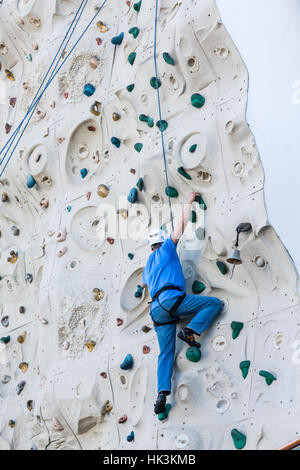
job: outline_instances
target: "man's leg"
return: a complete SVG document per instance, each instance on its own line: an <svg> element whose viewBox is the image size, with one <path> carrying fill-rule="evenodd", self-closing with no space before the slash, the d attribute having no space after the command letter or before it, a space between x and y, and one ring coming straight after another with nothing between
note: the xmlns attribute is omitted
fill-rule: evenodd
<svg viewBox="0 0 300 470"><path fill-rule="evenodd" d="M169 395L171 391L171 379L173 371L174 356L175 352L176 334L176 323L167 325L160 326L155 328L159 344L160 349L160 353L158 357L157 378L158 393L163 392L167 395Z"/></svg>
<svg viewBox="0 0 300 470"><path fill-rule="evenodd" d="M175 313L176 318L178 316L182 317L194 314L195 315L186 327L199 335L208 328L216 317L221 311L223 307L223 303L218 299L214 297L210 297L194 295L187 295Z"/></svg>

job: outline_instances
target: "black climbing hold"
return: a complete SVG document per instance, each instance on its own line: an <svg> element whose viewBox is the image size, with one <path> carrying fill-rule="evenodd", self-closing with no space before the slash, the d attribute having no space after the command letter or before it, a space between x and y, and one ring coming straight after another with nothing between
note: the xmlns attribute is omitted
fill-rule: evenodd
<svg viewBox="0 0 300 470"><path fill-rule="evenodd" d="M226 275L228 273L228 269L226 264L225 263L221 261L217 261L216 263L218 268L223 275Z"/></svg>
<svg viewBox="0 0 300 470"><path fill-rule="evenodd" d="M193 106L199 109L202 108L205 103L205 98L201 95L197 93L191 96L191 102L192 106Z"/></svg>
<svg viewBox="0 0 300 470"><path fill-rule="evenodd" d="M247 377L250 365L250 361L248 360L244 361L242 361L239 366L242 372L242 375L244 379Z"/></svg>
<svg viewBox="0 0 300 470"><path fill-rule="evenodd" d="M178 173L187 179L190 180L192 179L190 175L185 171L183 167L179 167L177 170Z"/></svg>
<svg viewBox="0 0 300 470"><path fill-rule="evenodd" d="M171 65L175 65L175 61L173 59L169 54L170 53L164 52L163 54L163 58L167 64Z"/></svg>
<svg viewBox="0 0 300 470"><path fill-rule="evenodd" d="M196 196L195 199L196 202L198 202L201 208L201 209L206 210L207 210L207 207L202 197L203 196Z"/></svg>
<svg viewBox="0 0 300 470"><path fill-rule="evenodd" d="M195 280L193 283L192 288L192 292L195 294L199 294L203 292L206 288L205 284L199 281Z"/></svg>
<svg viewBox="0 0 300 470"><path fill-rule="evenodd" d="M174 188L169 186L165 188L165 192L167 196L172 197L178 197L178 191Z"/></svg>
<svg viewBox="0 0 300 470"><path fill-rule="evenodd" d="M136 57L136 52L133 52L129 54L128 57L128 62L131 64L129 65L133 65Z"/></svg>
<svg viewBox="0 0 300 470"><path fill-rule="evenodd" d="M192 210L190 214L190 221L193 223L197 222L196 221L196 217L197 219L196 214L196 212Z"/></svg>
<svg viewBox="0 0 300 470"><path fill-rule="evenodd" d="M259 370L259 375L265 378L266 382L268 386L271 385L273 381L277 380L275 376L271 373L267 371L261 370L260 372Z"/></svg>
<svg viewBox="0 0 300 470"><path fill-rule="evenodd" d="M134 84L131 84L126 87L127 91L132 92L135 86Z"/></svg>
<svg viewBox="0 0 300 470"><path fill-rule="evenodd" d="M144 188L144 184L143 179L144 178L140 177L136 185L141 192Z"/></svg>
<svg viewBox="0 0 300 470"><path fill-rule="evenodd" d="M134 3L133 7L136 12L139 12L142 4L142 0L141 0L138 2Z"/></svg>
<svg viewBox="0 0 300 470"><path fill-rule="evenodd" d="M231 435L236 449L240 449L239 450L244 448L246 444L246 436L244 435L236 429L234 429L231 431Z"/></svg>
<svg viewBox="0 0 300 470"><path fill-rule="evenodd" d="M197 144L192 145L189 149L189 152L192 153L194 153L197 147Z"/></svg>
<svg viewBox="0 0 300 470"><path fill-rule="evenodd" d="M19 395L23 390L26 384L26 382L24 381L22 381L17 385L16 390L17 394Z"/></svg>
<svg viewBox="0 0 300 470"><path fill-rule="evenodd" d="M234 321L231 323L232 333L232 338L235 339L239 336L240 332L242 329L244 325L242 322L238 322Z"/></svg>
<svg viewBox="0 0 300 470"><path fill-rule="evenodd" d="M1 323L3 327L8 327L9 325L9 318L8 316L4 316L1 320Z"/></svg>
<svg viewBox="0 0 300 470"><path fill-rule="evenodd" d="M143 146L143 144L141 143L137 143L134 145L134 149L138 152L140 152L142 150Z"/></svg>
<svg viewBox="0 0 300 470"><path fill-rule="evenodd" d="M168 125L168 123L164 120L160 120L156 122L156 126L163 132L167 129Z"/></svg>
<svg viewBox="0 0 300 470"><path fill-rule="evenodd" d="M124 33L122 32L117 36L116 36L111 39L111 43L114 45L120 45L122 42L124 37Z"/></svg>
<svg viewBox="0 0 300 470"><path fill-rule="evenodd" d="M121 143L120 139L116 138L117 137L112 137L111 139L111 143L117 147L118 148L119 148Z"/></svg>
<svg viewBox="0 0 300 470"><path fill-rule="evenodd" d="M150 80L150 84L152 88L157 89L161 86L161 83L159 79L155 77L152 77Z"/></svg>
<svg viewBox="0 0 300 470"><path fill-rule="evenodd" d="M139 28L137 27L133 27L129 29L129 33L133 35L134 39L136 39L139 33Z"/></svg>
<svg viewBox="0 0 300 470"><path fill-rule="evenodd" d="M136 188L132 188L127 198L128 201L133 204L134 203L137 201L138 195L137 190Z"/></svg>

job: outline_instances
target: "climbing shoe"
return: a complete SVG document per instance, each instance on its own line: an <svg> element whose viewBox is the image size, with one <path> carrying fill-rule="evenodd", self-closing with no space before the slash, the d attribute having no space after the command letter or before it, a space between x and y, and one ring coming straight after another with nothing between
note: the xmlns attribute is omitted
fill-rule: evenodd
<svg viewBox="0 0 300 470"><path fill-rule="evenodd" d="M163 393L159 393L157 399L157 400L154 406L154 411L157 415L165 411L166 403L166 395Z"/></svg>
<svg viewBox="0 0 300 470"><path fill-rule="evenodd" d="M196 342L195 340L193 331L186 327L183 327L177 336L182 340L188 344L189 346L194 347L200 348L201 347L200 343Z"/></svg>

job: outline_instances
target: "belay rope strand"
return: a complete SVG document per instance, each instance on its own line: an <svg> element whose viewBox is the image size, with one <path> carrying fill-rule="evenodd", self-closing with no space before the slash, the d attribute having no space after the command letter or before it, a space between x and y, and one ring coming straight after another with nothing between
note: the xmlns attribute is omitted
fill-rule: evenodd
<svg viewBox="0 0 300 470"><path fill-rule="evenodd" d="M156 80L156 83L159 83L157 65L156 51L157 47L157 33L158 11L158 0L156 0L155 15L154 39L154 60ZM161 137L162 148L164 164L164 169L166 180L166 184L167 188L169 187L168 178L167 165L165 151L165 147L163 131L161 124L160 124L159 129L160 129ZM156 87L158 102L158 106L160 123L162 122L161 108L159 86ZM169 208L170 212L170 216L172 228L172 232L174 232L174 226L170 194L168 194Z"/></svg>
<svg viewBox="0 0 300 470"><path fill-rule="evenodd" d="M0 178L1 177L7 166L12 156L28 125L37 106L39 102L46 90L60 70L68 59L70 55L76 47L96 17L100 12L108 0L104 0L104 1L86 27L79 37L70 51L57 70L56 69L58 62L57 63L54 70L51 75L47 83L38 98L34 99L30 107L31 111L32 110L27 122L20 136L9 157L5 165L0 174ZM86 5L89 0L83 0L76 14L68 31L69 32L82 5L85 1L83 8L77 20L74 28L71 35L72 35L76 27ZM13 140L27 116L30 111L28 110L20 125L18 127L14 133ZM3 158L0 162L0 166L4 159L7 154L9 149L8 149L5 154ZM57 53L50 67L51 67L56 58L58 54ZM1 154L3 150L7 144L3 148L0 153ZM67 41L68 44L71 37ZM64 46L64 51L65 49L67 44ZM12 142L9 147L10 148L13 142ZM47 73L48 74L50 69L49 69ZM43 81L44 83L46 76ZM60 48L63 46L61 44ZM40 90L42 84L39 89Z"/></svg>

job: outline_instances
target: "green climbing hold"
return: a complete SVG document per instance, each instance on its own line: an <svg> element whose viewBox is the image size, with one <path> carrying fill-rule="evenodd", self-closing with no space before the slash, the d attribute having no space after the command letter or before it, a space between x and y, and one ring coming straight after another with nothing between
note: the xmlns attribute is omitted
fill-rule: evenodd
<svg viewBox="0 0 300 470"><path fill-rule="evenodd" d="M248 360L244 361L242 361L239 366L242 372L242 375L245 380L246 378L247 377L250 365L250 361Z"/></svg>
<svg viewBox="0 0 300 470"><path fill-rule="evenodd" d="M187 179L190 180L192 179L190 175L185 171L183 167L179 167L177 170L178 173Z"/></svg>
<svg viewBox="0 0 300 470"><path fill-rule="evenodd" d="M201 95L197 93L191 96L191 102L192 106L193 106L199 109L202 108L205 103L205 98Z"/></svg>
<svg viewBox="0 0 300 470"><path fill-rule="evenodd" d="M5 337L1 337L0 340L1 343L8 344L10 341L11 337L9 336Z"/></svg>
<svg viewBox="0 0 300 470"><path fill-rule="evenodd" d="M199 348L195 347L189 347L186 351L186 357L189 361L194 362L199 362L201 358L201 352Z"/></svg>
<svg viewBox="0 0 300 470"><path fill-rule="evenodd" d="M271 373L267 371L261 370L260 372L259 370L259 375L265 378L266 382L268 386L271 385L274 380L277 380L275 376Z"/></svg>
<svg viewBox="0 0 300 470"><path fill-rule="evenodd" d="M154 123L153 119L143 114L141 114L139 115L139 119L141 122L145 122L147 123L149 127L153 127Z"/></svg>
<svg viewBox="0 0 300 470"><path fill-rule="evenodd" d="M192 210L190 214L190 219L189 219L191 223L195 223L196 221L197 216L196 218L196 212Z"/></svg>
<svg viewBox="0 0 300 470"><path fill-rule="evenodd" d="M144 178L140 177L136 185L141 192L144 188L144 184L143 179Z"/></svg>
<svg viewBox="0 0 300 470"><path fill-rule="evenodd" d="M160 229L167 233L167 230L166 223L165 223L161 225Z"/></svg>
<svg viewBox="0 0 300 470"><path fill-rule="evenodd" d="M235 339L239 336L240 332L243 328L244 324L242 322L238 322L234 321L231 323L232 333L232 338Z"/></svg>
<svg viewBox="0 0 300 470"><path fill-rule="evenodd" d="M139 12L142 4L142 0L138 1L140 2L134 3L133 7L136 12Z"/></svg>
<svg viewBox="0 0 300 470"><path fill-rule="evenodd" d="M196 144L192 145L189 149L190 154L191 153L194 153L196 151L197 145L198 144Z"/></svg>
<svg viewBox="0 0 300 470"><path fill-rule="evenodd" d="M126 87L129 92L132 92L135 86L134 84L131 84Z"/></svg>
<svg viewBox="0 0 300 470"><path fill-rule="evenodd" d="M134 39L136 39L139 33L139 28L137 27L133 27L129 29L129 33L133 35Z"/></svg>
<svg viewBox="0 0 300 470"><path fill-rule="evenodd" d="M128 62L132 65L133 65L136 57L136 52L133 52L129 54L128 57Z"/></svg>
<svg viewBox="0 0 300 470"><path fill-rule="evenodd" d="M199 281L195 280L193 283L192 288L192 292L195 294L199 294L203 292L206 288L205 284Z"/></svg>
<svg viewBox="0 0 300 470"><path fill-rule="evenodd" d="M228 273L228 269L227 265L223 262L221 261L217 261L216 263L218 268L223 275L226 275Z"/></svg>
<svg viewBox="0 0 300 470"><path fill-rule="evenodd" d="M141 143L137 143L134 145L134 149L138 152L140 152L142 150L143 146L143 144Z"/></svg>
<svg viewBox="0 0 300 470"><path fill-rule="evenodd" d="M236 429L231 430L231 434L235 447L239 450L244 448L246 444L246 436L244 435Z"/></svg>
<svg viewBox="0 0 300 470"><path fill-rule="evenodd" d="M172 197L178 197L178 192L175 188L168 186L167 188L166 186L165 192L167 196Z"/></svg>
<svg viewBox="0 0 300 470"><path fill-rule="evenodd" d="M156 126L163 132L167 129L168 125L168 123L164 120L160 120L156 122Z"/></svg>
<svg viewBox="0 0 300 470"><path fill-rule="evenodd" d="M148 118L148 119L147 123L150 128L152 128L154 125L154 120L152 118Z"/></svg>
<svg viewBox="0 0 300 470"><path fill-rule="evenodd" d="M196 196L195 198L195 202L198 202L201 208L201 209L206 210L207 210L207 207L202 197L203 196Z"/></svg>
<svg viewBox="0 0 300 470"><path fill-rule="evenodd" d="M169 54L170 53L164 52L163 54L163 58L167 64L171 65L175 65L175 61L173 59Z"/></svg>
<svg viewBox="0 0 300 470"><path fill-rule="evenodd" d="M157 89L161 86L161 83L159 79L155 77L152 77L150 80L150 84L152 88Z"/></svg>
<svg viewBox="0 0 300 470"><path fill-rule="evenodd" d="M158 413L158 418L161 422L162 421L167 418L171 408L171 405L170 404L166 404L165 409L164 411L159 414Z"/></svg>

